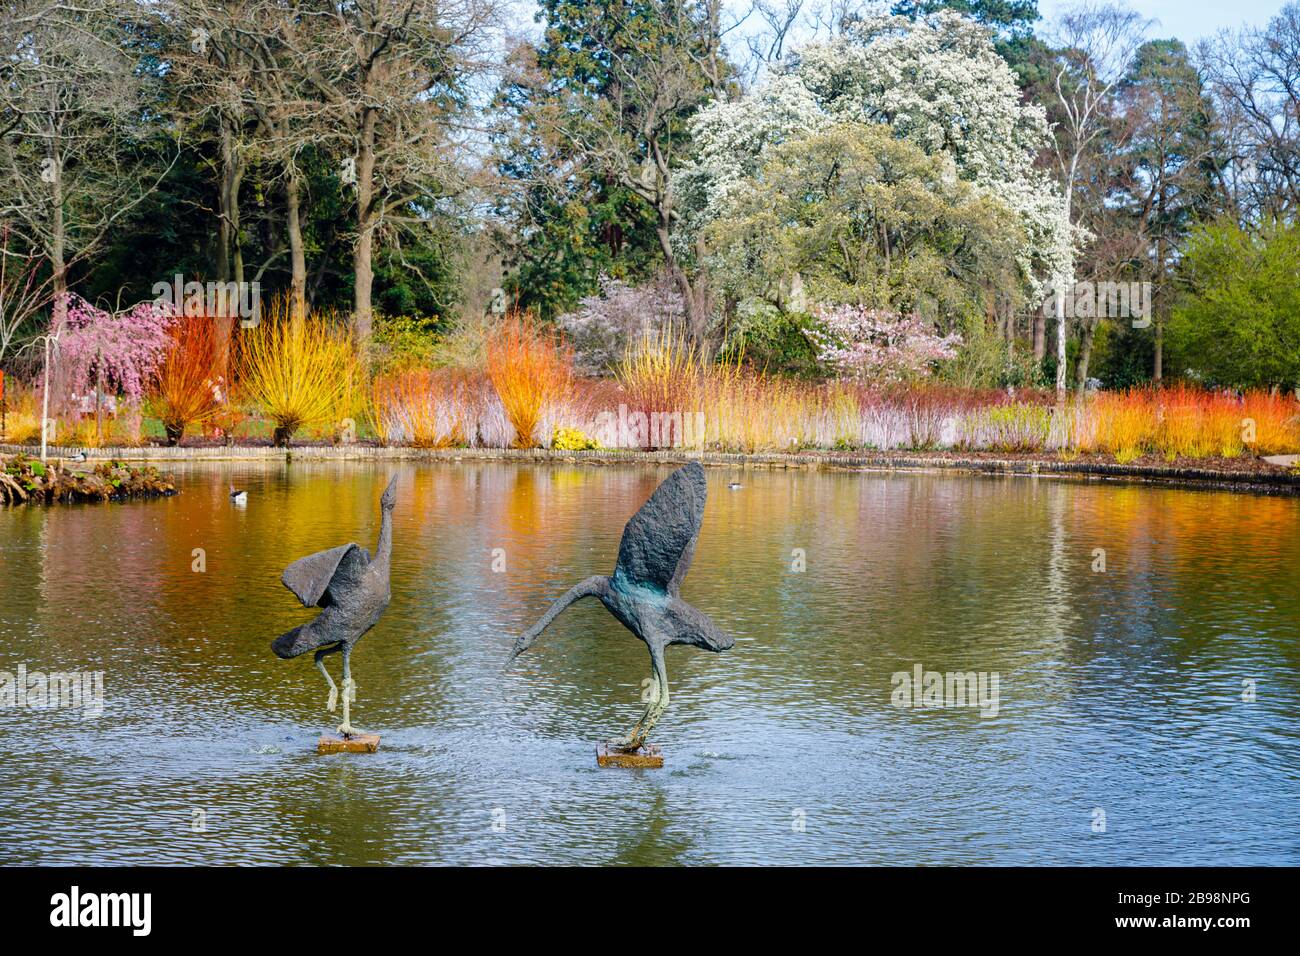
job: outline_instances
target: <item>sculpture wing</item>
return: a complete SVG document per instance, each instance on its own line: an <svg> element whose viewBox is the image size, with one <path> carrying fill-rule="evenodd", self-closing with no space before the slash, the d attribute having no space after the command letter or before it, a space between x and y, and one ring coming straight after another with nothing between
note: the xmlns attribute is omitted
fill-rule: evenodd
<svg viewBox="0 0 1300 956"><path fill-rule="evenodd" d="M362 574L370 562L370 555L365 549L353 543L310 555L292 563L282 574L282 582L307 608L315 605L325 608L332 604L331 588L345 590L358 584Z"/></svg>
<svg viewBox="0 0 1300 956"><path fill-rule="evenodd" d="M621 540L615 576L676 595L692 560L703 517L707 488L703 467L697 462L692 462L666 478L627 524Z"/></svg>

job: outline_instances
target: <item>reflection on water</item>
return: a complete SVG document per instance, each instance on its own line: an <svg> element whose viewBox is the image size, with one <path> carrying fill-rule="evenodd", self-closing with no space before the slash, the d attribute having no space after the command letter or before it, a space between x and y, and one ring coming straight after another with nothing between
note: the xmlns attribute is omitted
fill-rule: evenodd
<svg viewBox="0 0 1300 956"><path fill-rule="evenodd" d="M738 638L722 656L678 646L667 653L673 701L654 736L668 757L664 771L598 770L593 744L627 729L638 714L648 655L595 601L576 605L507 673L501 667L513 638L578 578L611 571L622 526L668 469L449 463L400 466L391 609L355 652L356 725L384 735L377 755L317 757L314 737L337 722L310 659L276 660L268 642L307 616L277 579L291 559L354 539L372 548L387 469L345 463L182 465L180 497L164 501L0 512L0 670L104 671L106 705L98 720L71 710L6 709L0 727L0 863L1069 863L1102 864L1300 863L1300 740L1295 717L1300 703L1300 500L1019 478L784 472L745 472L742 490L726 488L738 473L709 470L710 504L685 596ZM995 720L970 709L895 709L890 676L919 664L936 671L998 672L1001 701ZM247 508L230 506L228 483L250 489ZM505 572L492 572L494 548L504 548ZM1254 681L1256 701L1241 700L1245 679ZM207 571L191 570L201 547ZM791 571L800 548L807 571Z"/></svg>

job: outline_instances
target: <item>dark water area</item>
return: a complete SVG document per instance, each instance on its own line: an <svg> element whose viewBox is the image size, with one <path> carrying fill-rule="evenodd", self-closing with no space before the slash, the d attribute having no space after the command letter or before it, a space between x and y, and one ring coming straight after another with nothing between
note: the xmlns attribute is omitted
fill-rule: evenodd
<svg viewBox="0 0 1300 956"><path fill-rule="evenodd" d="M652 737L666 753L664 770L597 769L593 747L635 722L650 664L645 649L594 600L575 605L511 668L502 670L511 643L573 582L612 570L623 525L669 468L494 464L212 463L175 466L181 495L165 500L0 511L0 673L102 672L103 709L0 704L0 864L489 864L493 863L1300 864L1300 498L1043 479L710 469L705 526L682 594L737 639L723 655L675 646L666 655L672 702ZM285 662L270 654L270 640L311 616L278 581L292 559L350 541L374 548L380 493L392 472L399 475L391 608L354 652L355 726L384 737L377 754L317 756L315 740L339 722L309 656ZM996 676L996 706L899 706L899 677L927 671ZM231 505L227 484L249 489L246 507Z"/></svg>

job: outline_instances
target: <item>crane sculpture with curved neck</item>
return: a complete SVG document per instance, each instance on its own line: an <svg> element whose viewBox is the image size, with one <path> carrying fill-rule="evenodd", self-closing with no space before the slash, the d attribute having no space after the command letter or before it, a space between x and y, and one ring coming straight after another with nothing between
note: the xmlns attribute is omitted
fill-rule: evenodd
<svg viewBox="0 0 1300 956"><path fill-rule="evenodd" d="M394 475L380 499L381 527L374 559L364 548L352 543L308 556L292 563L282 574L282 583L307 607L317 606L323 610L316 618L285 633L273 642L272 649L279 658L288 659L315 650L315 663L330 688L327 709L334 712L339 690L325 668L323 657L340 652L343 656L343 722L337 729L345 738L355 733L350 724L350 704L356 701L356 686L350 671L350 658L353 647L378 621L390 602L390 571L392 536L392 515L396 500Z"/></svg>
<svg viewBox="0 0 1300 956"><path fill-rule="evenodd" d="M689 644L715 653L731 648L735 640L721 631L708 616L680 598L680 585L689 568L700 530L708 490L702 466L694 461L667 477L625 526L613 576L592 576L576 585L554 603L544 616L517 640L510 657L511 662L532 644L568 605L587 597L597 597L621 624L647 645L650 654L655 691L642 717L626 737L607 742L612 749L630 754L639 750L667 706L669 698L664 651L671 644Z"/></svg>

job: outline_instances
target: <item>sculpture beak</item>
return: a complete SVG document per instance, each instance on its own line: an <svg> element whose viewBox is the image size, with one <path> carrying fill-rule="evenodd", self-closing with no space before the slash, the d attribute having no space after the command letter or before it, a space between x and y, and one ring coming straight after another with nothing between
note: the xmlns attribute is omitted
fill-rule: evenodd
<svg viewBox="0 0 1300 956"><path fill-rule="evenodd" d="M272 642L272 650L280 659L290 659L310 650L312 646L297 646L304 629L301 625L283 634Z"/></svg>

